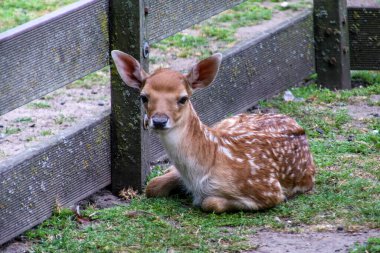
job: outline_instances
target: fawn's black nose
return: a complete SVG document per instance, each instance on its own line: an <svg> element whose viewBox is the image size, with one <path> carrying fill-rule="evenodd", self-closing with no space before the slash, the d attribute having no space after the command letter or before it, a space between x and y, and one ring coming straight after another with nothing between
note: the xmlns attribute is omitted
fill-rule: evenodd
<svg viewBox="0 0 380 253"><path fill-rule="evenodd" d="M168 116L161 114L155 114L157 115L153 115L152 118L153 127L156 129L161 129L165 128L167 123L169 119Z"/></svg>

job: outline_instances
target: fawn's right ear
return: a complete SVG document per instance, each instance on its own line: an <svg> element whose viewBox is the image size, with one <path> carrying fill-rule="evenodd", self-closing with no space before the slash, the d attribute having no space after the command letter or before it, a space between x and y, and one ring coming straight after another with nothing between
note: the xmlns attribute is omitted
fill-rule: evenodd
<svg viewBox="0 0 380 253"><path fill-rule="evenodd" d="M190 71L187 76L187 78L192 88L193 89L202 88L206 87L214 81L219 70L220 65L222 60L222 54L218 53L216 53L210 57L201 61L194 65Z"/></svg>
<svg viewBox="0 0 380 253"><path fill-rule="evenodd" d="M142 88L143 80L147 78L149 76L148 75L143 69L137 60L133 57L125 53L118 50L113 50L111 53L113 59L119 74L124 82L129 86L135 88L140 89Z"/></svg>

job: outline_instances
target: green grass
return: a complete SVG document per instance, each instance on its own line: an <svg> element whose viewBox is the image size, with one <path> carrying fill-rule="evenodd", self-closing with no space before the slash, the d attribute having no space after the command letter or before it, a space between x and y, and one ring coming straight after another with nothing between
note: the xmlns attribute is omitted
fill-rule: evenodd
<svg viewBox="0 0 380 253"><path fill-rule="evenodd" d="M53 134L51 130L41 130L40 135L43 136L48 136Z"/></svg>
<svg viewBox="0 0 380 253"><path fill-rule="evenodd" d="M62 6L78 1L76 0L20 0L2 0L0 3L0 32L4 31L22 24L55 10Z"/></svg>
<svg viewBox="0 0 380 253"><path fill-rule="evenodd" d="M202 32L205 36L217 38L215 39L227 42L231 42L235 40L233 36L235 32L235 30L230 28L225 28L210 26L202 26L201 29Z"/></svg>
<svg viewBox="0 0 380 253"><path fill-rule="evenodd" d="M18 123L29 123L33 122L33 119L30 117L22 117L15 119L15 122Z"/></svg>
<svg viewBox="0 0 380 253"><path fill-rule="evenodd" d="M380 238L369 238L367 242L361 245L357 244L356 244L354 248L349 251L351 253L376 253L380 252Z"/></svg>
<svg viewBox="0 0 380 253"><path fill-rule="evenodd" d="M5 134L8 135L16 134L22 131L20 130L22 129L15 127L17 128L13 127L8 127L6 128L5 129Z"/></svg>
<svg viewBox="0 0 380 253"><path fill-rule="evenodd" d="M29 104L28 105L29 108L36 109L44 109L51 108L51 107L47 102L37 101L38 102L33 102Z"/></svg>
<svg viewBox="0 0 380 253"><path fill-rule="evenodd" d="M95 210L89 209L84 212L85 217L95 213L91 218L95 219L91 225L82 228L75 220L73 213L67 209L59 214L55 214L52 218L45 222L36 230L28 232L27 236L32 239L46 238L34 248L34 252L59 251L64 252L119 252L123 251L132 252L166 252L170 250L178 250L182 252L194 251L192 252L228 251L253 248L244 244L244 236L247 232L242 226L242 221L249 222L243 226L249 226L252 222L243 213L218 215L205 214L195 209L188 208L189 202L173 199L160 199L156 200L142 199L136 199L127 207L117 207L105 210ZM235 227L241 231L237 233L232 233L228 230ZM252 219L256 215L250 215Z"/></svg>
<svg viewBox="0 0 380 253"><path fill-rule="evenodd" d="M182 49L188 49L194 47L206 46L207 45L207 41L205 38L197 36L190 35L179 33L169 37L154 45L152 46L158 48L165 50L170 47L174 47Z"/></svg>
<svg viewBox="0 0 380 253"><path fill-rule="evenodd" d="M80 79L79 79L72 83L66 86L67 89L82 88L87 89L91 89L95 86L97 85L101 86L105 86L109 84L110 80L109 70L109 66L106 67L98 71L92 73Z"/></svg>
<svg viewBox="0 0 380 253"><path fill-rule="evenodd" d="M221 23L230 22L231 26L235 28L254 25L263 20L267 20L271 19L272 15L272 10L261 6L257 4L257 1L247 1L223 13L216 17L215 16L215 21Z"/></svg>
<svg viewBox="0 0 380 253"><path fill-rule="evenodd" d="M65 116L62 114L60 114L60 115L54 118L54 123L58 125L62 125L64 123L71 123L75 121L75 117L69 117Z"/></svg>
<svg viewBox="0 0 380 253"><path fill-rule="evenodd" d="M380 123L378 119L372 119L364 122L369 131L363 131L349 125L355 120L348 116L347 110L341 108L336 110L330 106L339 103L349 93L352 98L374 94L380 94L380 83L367 87L354 89L350 91L332 92L314 85L291 89L296 96L305 98L305 102L284 102L281 96L261 102L261 106L274 108L293 117L306 128L312 152L317 166L316 187L312 194L301 195L274 208L259 212L240 212L217 215L204 213L199 208L191 207L191 199L178 197L159 199L147 199L141 195L126 206L117 206L109 209L97 210L90 206L82 212L84 216L93 219L89 224L84 225L77 221L75 214L68 210L64 210L34 229L27 232L28 238L35 242L32 251L37 252L119 252L123 251L140 252L165 252L173 250L180 252L232 252L242 250L254 250L256 246L249 244L248 237L262 227L295 232L301 232L305 228L327 224L334 226L342 226L346 229L364 228L380 228L380 165L378 161L380 153L379 147L380 135L372 130L379 129ZM363 252L362 247L374 248L378 247L378 242L374 243L372 238L366 245L357 245L353 252ZM163 173L163 168L157 165L148 180ZM351 141L340 137L354 134L355 138ZM316 127L323 129L323 134L314 132Z"/></svg>
<svg viewBox="0 0 380 253"><path fill-rule="evenodd" d="M380 83L380 78L379 71L352 71L352 79L355 81L361 81L368 85L369 84L371 84Z"/></svg>
<svg viewBox="0 0 380 253"><path fill-rule="evenodd" d="M161 175L165 173L166 169L164 166L156 165L152 170L147 177L146 182L148 182L153 179L153 178Z"/></svg>

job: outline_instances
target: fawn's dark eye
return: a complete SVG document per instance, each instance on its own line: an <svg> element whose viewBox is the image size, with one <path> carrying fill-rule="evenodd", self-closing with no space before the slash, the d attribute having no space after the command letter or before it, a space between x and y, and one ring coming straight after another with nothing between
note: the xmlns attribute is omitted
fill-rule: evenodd
<svg viewBox="0 0 380 253"><path fill-rule="evenodd" d="M140 95L140 100L141 98L142 103L144 103L144 104L148 102L148 99L146 95Z"/></svg>
<svg viewBox="0 0 380 253"><path fill-rule="evenodd" d="M185 97L181 97L178 101L179 104L183 105L188 101L188 97L184 96Z"/></svg>

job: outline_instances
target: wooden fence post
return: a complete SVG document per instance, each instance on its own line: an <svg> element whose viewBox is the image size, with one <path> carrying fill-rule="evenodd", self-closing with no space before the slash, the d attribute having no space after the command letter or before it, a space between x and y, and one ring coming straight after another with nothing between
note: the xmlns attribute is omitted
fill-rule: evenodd
<svg viewBox="0 0 380 253"><path fill-rule="evenodd" d="M137 90L128 87L123 83L118 74L115 65L111 63L111 146L112 190L115 194L125 187L132 187L133 189L141 191L144 183L149 163L149 155L148 132L142 129L142 109ZM145 38L146 36L144 4L144 0L111 0L109 9L110 25L110 50L118 49L125 52L135 57L148 73L148 50Z"/></svg>
<svg viewBox="0 0 380 253"><path fill-rule="evenodd" d="M350 67L348 27L347 20L347 5L346 0L314 0L314 22L315 44L315 51L316 71L318 75L318 83L330 89L350 89L351 87Z"/></svg>

